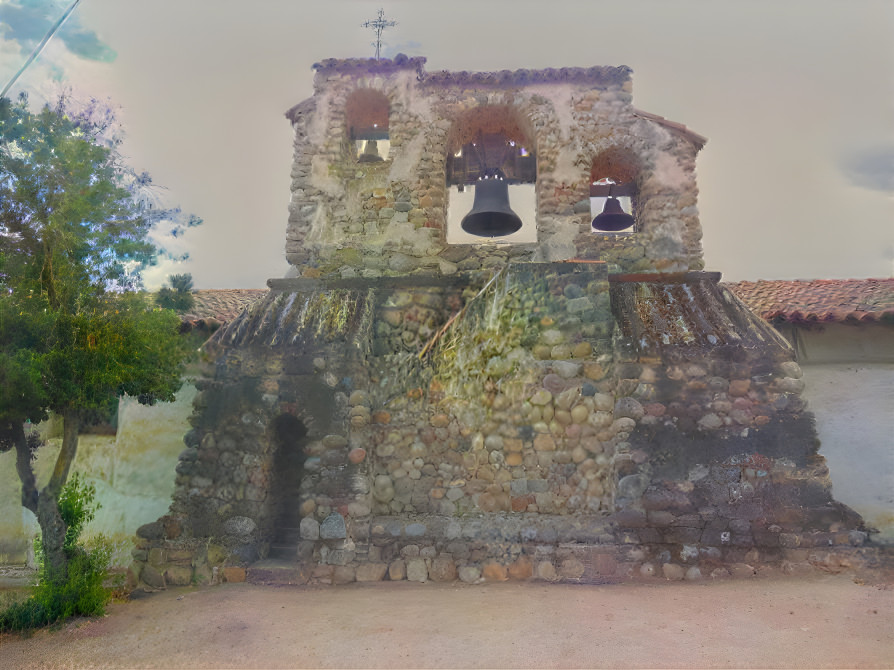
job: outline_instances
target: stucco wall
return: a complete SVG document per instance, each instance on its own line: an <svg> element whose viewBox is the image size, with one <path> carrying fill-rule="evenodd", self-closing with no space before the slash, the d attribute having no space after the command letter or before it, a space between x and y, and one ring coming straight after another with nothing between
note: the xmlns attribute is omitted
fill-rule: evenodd
<svg viewBox="0 0 894 670"><path fill-rule="evenodd" d="M178 393L175 401L149 407L141 405L133 397L120 400L117 435L82 435L72 472L77 472L96 487L98 499L102 506L95 519L85 530L85 537L101 533L109 537L116 546L115 563L125 565L129 562L133 535L137 527L157 518L167 510L173 492L177 457L184 447L183 436L189 428L187 420L192 411L192 404L196 391L192 385L186 383ZM28 558L31 540L39 531L35 516L20 505L21 486L16 473L14 451L0 454L0 563L22 563ZM51 437L46 445L39 450L35 468L39 486L44 486L48 480L60 446L60 437Z"/></svg>
<svg viewBox="0 0 894 670"><path fill-rule="evenodd" d="M804 395L816 417L817 428L822 445L819 451L827 460L831 475L834 498L851 507L863 516L868 525L879 529L881 534L872 536L875 541L894 543L894 363L859 363L802 364L806 386Z"/></svg>
<svg viewBox="0 0 894 670"><path fill-rule="evenodd" d="M863 516L868 525L882 531L872 538L878 542L894 543L894 329L889 323L834 323L805 327L786 324L777 327L796 348L806 384L804 395L816 417L817 430L822 444L820 452L827 460L831 475L834 498L850 506Z"/></svg>
<svg viewBox="0 0 894 670"><path fill-rule="evenodd" d="M806 329L788 325L780 326L779 330L793 343L798 351L799 363L803 366L836 363L894 363L894 328L890 324L868 323L851 324L841 323L833 323Z"/></svg>

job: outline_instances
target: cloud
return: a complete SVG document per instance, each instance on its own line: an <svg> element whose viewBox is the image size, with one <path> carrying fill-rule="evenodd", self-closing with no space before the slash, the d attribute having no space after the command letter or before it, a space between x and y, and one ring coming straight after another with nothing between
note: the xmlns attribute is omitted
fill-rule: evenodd
<svg viewBox="0 0 894 670"><path fill-rule="evenodd" d="M853 184L865 188L894 194L894 145L872 147L851 153L843 159L841 169Z"/></svg>
<svg viewBox="0 0 894 670"><path fill-rule="evenodd" d="M17 42L22 55L29 55L56 20L60 18L71 3L52 0L10 0L0 4L0 33L3 39ZM94 31L85 28L81 25L76 8L53 39L62 42L73 55L83 59L104 62L112 62L116 57L115 51L101 41Z"/></svg>
<svg viewBox="0 0 894 670"><path fill-rule="evenodd" d="M382 55L385 58L394 58L397 54L402 53L411 56L421 55L422 51L422 45L420 42L412 41L408 41L392 46L388 45L383 42Z"/></svg>

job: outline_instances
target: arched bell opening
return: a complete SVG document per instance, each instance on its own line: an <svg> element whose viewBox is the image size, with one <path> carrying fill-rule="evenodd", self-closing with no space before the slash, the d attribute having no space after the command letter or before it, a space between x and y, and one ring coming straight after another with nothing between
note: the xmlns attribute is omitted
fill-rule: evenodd
<svg viewBox="0 0 894 670"><path fill-rule="evenodd" d="M591 165L589 194L590 200L591 227L595 234L625 234L637 231L636 219L637 215L637 183L640 173L639 160L631 151L622 148L614 147L602 152L594 158Z"/></svg>
<svg viewBox="0 0 894 670"><path fill-rule="evenodd" d="M507 105L486 105L466 111L455 119L447 140L446 175L448 190L447 242L451 244L479 244L489 240L508 243L536 243L536 196L537 160L533 133L515 109Z"/></svg>
<svg viewBox="0 0 894 670"><path fill-rule="evenodd" d="M272 423L272 440L274 448L269 496L271 521L271 537L270 556L275 558L292 559L296 557L300 533L300 487L306 455L305 451L307 430L302 421L290 414L281 414Z"/></svg>
<svg viewBox="0 0 894 670"><path fill-rule="evenodd" d="M389 120L390 110L389 101L385 95L372 89L356 89L347 99L345 111L347 130L347 151L360 163L379 163L388 160L390 152Z"/></svg>

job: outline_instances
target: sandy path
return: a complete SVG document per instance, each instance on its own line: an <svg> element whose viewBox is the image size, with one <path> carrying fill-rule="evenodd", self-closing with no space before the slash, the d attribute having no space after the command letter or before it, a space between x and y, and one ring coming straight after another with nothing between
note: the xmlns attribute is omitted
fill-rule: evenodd
<svg viewBox="0 0 894 670"><path fill-rule="evenodd" d="M237 584L201 589L173 589L127 603L112 605L106 618L71 623L54 632L42 631L29 638L0 636L0 668L171 668L438 667L784 667L813 668L894 667L894 589L890 586L859 586L841 576L806 580L762 579L704 584L667 583L591 586L506 583L489 585L385 583L336 587L265 587Z"/></svg>

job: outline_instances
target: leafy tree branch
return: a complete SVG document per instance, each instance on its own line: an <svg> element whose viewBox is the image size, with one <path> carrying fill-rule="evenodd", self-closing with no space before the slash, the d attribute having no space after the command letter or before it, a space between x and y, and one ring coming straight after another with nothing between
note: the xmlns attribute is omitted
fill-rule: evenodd
<svg viewBox="0 0 894 670"><path fill-rule="evenodd" d="M24 97L15 102L0 98L0 450L15 448L24 506L37 514L46 561L54 578L65 580L71 556L64 550L67 527L58 505L77 452L79 430L117 397L127 393L146 403L172 399L179 386L185 344L177 335L180 320L172 311L154 308L139 292L141 269L154 262L160 252L148 238L158 221L178 219L179 214L148 205L145 194L152 180L127 168L118 153L112 118L95 107L78 113L71 110L65 100L31 113ZM42 421L51 412L63 419L63 441L48 483L38 491L32 468L33 447L22 425ZM186 227L201 222L190 216Z"/></svg>

